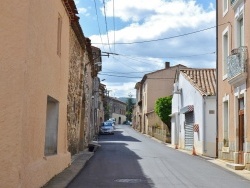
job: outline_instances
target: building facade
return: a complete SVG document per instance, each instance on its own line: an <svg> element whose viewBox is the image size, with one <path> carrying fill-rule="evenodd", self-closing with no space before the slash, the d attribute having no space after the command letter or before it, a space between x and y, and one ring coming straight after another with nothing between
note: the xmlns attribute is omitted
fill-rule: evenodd
<svg viewBox="0 0 250 188"><path fill-rule="evenodd" d="M218 58L217 62L218 72L218 112L218 158L229 161L235 164L241 164L243 168L250 169L250 118L249 114L250 106L249 100L250 96L249 87L249 71L250 65L248 56L249 52L248 46L250 43L250 16L249 18L250 10L250 1L246 0L225 0L221 1L217 1L217 12L218 22L217 35L218 39L217 43L218 51Z"/></svg>
<svg viewBox="0 0 250 188"><path fill-rule="evenodd" d="M142 91L141 82L137 82L134 89L136 90L136 104L134 105L133 114L133 118L132 122L133 128L139 131L140 132L142 132Z"/></svg>
<svg viewBox="0 0 250 188"><path fill-rule="evenodd" d="M65 1L58 0L50 1L29 0L17 1L9 1L3 0L0 9L2 17L0 18L1 30L1 42L0 47L1 53L0 64L1 68L0 91L0 103L2 107L0 113L0 149L1 147L0 161L3 169L0 173L1 187L41 187L51 178L70 165L71 161L70 153L67 150L67 105L69 62L69 57L70 17L68 13L72 10L67 8Z"/></svg>
<svg viewBox="0 0 250 188"><path fill-rule="evenodd" d="M176 73L176 71L178 72L180 68L184 68L186 67L182 65L178 65L170 67L169 61L165 63L165 68L151 73L146 74L142 79L142 80L135 85L136 93L136 100L137 100L134 114L135 114L134 118L136 119L135 122L135 127L142 132L147 134L150 128L148 127L153 125L148 123L150 122L149 118L155 116L148 116L146 115L150 113L155 110L154 109L155 104L157 99L162 97L171 96L172 94L172 88L174 81Z"/></svg>
<svg viewBox="0 0 250 188"><path fill-rule="evenodd" d="M68 92L67 113L67 131L68 147L68 151L73 155L84 149L84 134L83 136L84 128L84 123L81 118L82 114L82 107L84 91L83 83L84 79L84 64L83 59L84 53L86 49L85 38L83 34L82 30L77 19L71 21L70 36L70 53L69 76Z"/></svg>
<svg viewBox="0 0 250 188"><path fill-rule="evenodd" d="M117 98L106 96L105 99L105 107L107 112L107 116L105 117L105 121L109 119L110 118L115 118L115 123L118 124L122 124L125 120L126 122L126 106L127 104L117 99Z"/></svg>
<svg viewBox="0 0 250 188"><path fill-rule="evenodd" d="M178 78L174 84L172 103L171 126L171 144L177 148L183 149L191 151L195 154L203 155L211 157L216 157L216 69L184 69L180 71Z"/></svg>

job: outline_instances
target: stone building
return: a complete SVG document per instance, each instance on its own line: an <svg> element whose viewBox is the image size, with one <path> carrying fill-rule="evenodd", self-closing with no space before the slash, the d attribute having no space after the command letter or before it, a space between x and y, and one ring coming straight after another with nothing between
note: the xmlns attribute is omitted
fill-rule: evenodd
<svg viewBox="0 0 250 188"><path fill-rule="evenodd" d="M106 85L105 85L101 83L100 82L99 89L99 97L98 101L97 116L97 126L100 125L101 125L101 124L104 120L105 119L104 116L104 107L105 97Z"/></svg>
<svg viewBox="0 0 250 188"><path fill-rule="evenodd" d="M98 73L100 70L97 65L95 60L95 55L92 50L91 42L89 38L86 38L86 49L84 57L84 90L85 94L83 102L84 103L85 113L84 121L85 129L85 144L89 144L89 141L93 140L98 132L98 127L95 121L96 119L96 115L95 111L96 107L96 99L97 101L99 95L98 92L95 92L99 87L100 82L98 76L97 78ZM98 55L101 56L101 54Z"/></svg>
<svg viewBox="0 0 250 188"><path fill-rule="evenodd" d="M83 61L84 53L86 49L85 38L81 28L79 24L78 19L71 21L70 36L70 56L69 75L68 94L67 117L67 129L68 149L72 156L73 155L84 149L84 122L81 117L83 112L82 103L83 95L85 95L84 90L83 84L84 78L84 63Z"/></svg>
<svg viewBox="0 0 250 188"><path fill-rule="evenodd" d="M107 116L105 117L105 121L109 119L110 118L115 118L116 122L116 124L122 124L125 120L126 122L126 106L127 104L121 101L116 98L111 97L107 96L105 98L105 105L107 113Z"/></svg>

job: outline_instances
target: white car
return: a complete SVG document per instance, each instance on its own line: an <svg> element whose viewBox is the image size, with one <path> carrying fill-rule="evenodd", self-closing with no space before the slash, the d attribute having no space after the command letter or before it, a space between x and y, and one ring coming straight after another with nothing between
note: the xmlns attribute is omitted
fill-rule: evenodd
<svg viewBox="0 0 250 188"><path fill-rule="evenodd" d="M109 122L112 123L113 128L115 129L115 124L112 120L108 120L105 122Z"/></svg>
<svg viewBox="0 0 250 188"><path fill-rule="evenodd" d="M105 121L107 122L103 122L101 127L100 130L100 134L114 134L114 130L113 123L110 121Z"/></svg>
<svg viewBox="0 0 250 188"><path fill-rule="evenodd" d="M116 124L116 122L115 118L111 118L107 121L113 121L114 124Z"/></svg>

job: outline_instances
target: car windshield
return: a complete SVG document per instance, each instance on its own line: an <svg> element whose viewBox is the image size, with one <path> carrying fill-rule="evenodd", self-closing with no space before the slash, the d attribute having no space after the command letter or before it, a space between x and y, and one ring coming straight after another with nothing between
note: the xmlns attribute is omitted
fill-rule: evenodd
<svg viewBox="0 0 250 188"><path fill-rule="evenodd" d="M103 126L112 126L112 123L110 122L105 122L104 121Z"/></svg>

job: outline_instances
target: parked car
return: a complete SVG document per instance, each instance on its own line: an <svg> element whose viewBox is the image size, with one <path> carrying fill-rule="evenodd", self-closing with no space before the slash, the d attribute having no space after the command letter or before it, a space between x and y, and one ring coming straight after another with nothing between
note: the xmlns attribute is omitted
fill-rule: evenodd
<svg viewBox="0 0 250 188"><path fill-rule="evenodd" d="M131 122L127 120L128 121L124 121L123 124L126 125L132 125L132 122Z"/></svg>
<svg viewBox="0 0 250 188"><path fill-rule="evenodd" d="M105 121L107 122L103 122L101 127L100 130L100 134L114 134L114 130L113 123L110 121Z"/></svg>
<svg viewBox="0 0 250 188"><path fill-rule="evenodd" d="M111 118L107 121L113 121L114 124L116 124L116 119L115 118Z"/></svg>
<svg viewBox="0 0 250 188"><path fill-rule="evenodd" d="M108 120L105 122L109 122L112 123L113 128L115 129L115 124L112 120Z"/></svg>

